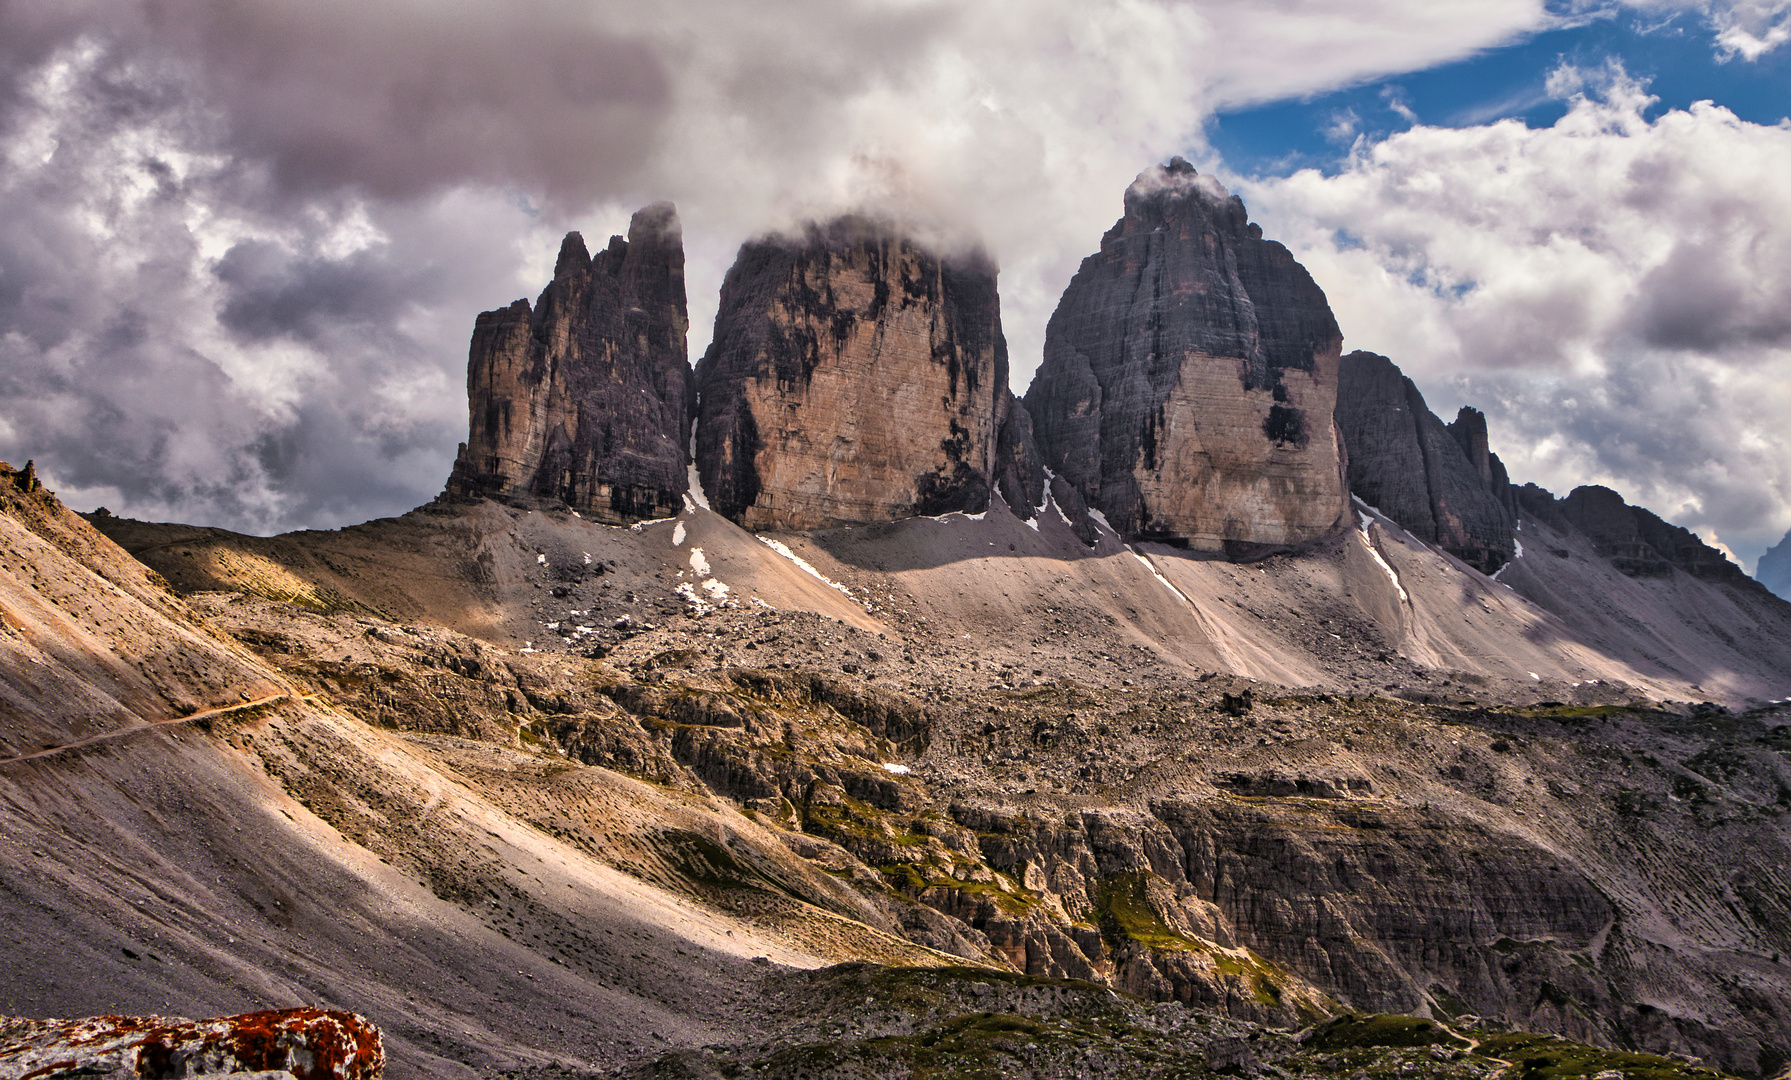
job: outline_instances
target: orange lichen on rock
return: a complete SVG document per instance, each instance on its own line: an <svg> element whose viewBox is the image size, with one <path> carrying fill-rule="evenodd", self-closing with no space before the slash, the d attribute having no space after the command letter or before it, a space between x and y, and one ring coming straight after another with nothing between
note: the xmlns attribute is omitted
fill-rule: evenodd
<svg viewBox="0 0 1791 1080"><path fill-rule="evenodd" d="M192 1077L249 1073L288 1074L296 1080L377 1080L383 1073L386 1057L379 1028L357 1013L307 1008L255 1012L201 1021L167 1017L99 1016L76 1020L8 1021L0 1025L0 1080L46 1080L53 1077L100 1074L149 1078Z"/></svg>

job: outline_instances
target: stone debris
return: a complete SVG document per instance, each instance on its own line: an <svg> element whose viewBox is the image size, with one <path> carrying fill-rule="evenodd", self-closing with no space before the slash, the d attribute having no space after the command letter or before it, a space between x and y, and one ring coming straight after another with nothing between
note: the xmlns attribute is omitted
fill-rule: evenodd
<svg viewBox="0 0 1791 1080"><path fill-rule="evenodd" d="M144 1080L231 1075L262 1080L379 1080L386 1065L381 1031L360 1014L311 1008L246 1013L207 1020L154 1016L140 1017L107 1015L74 1020L35 1020L0 1017L0 1080L51 1080L62 1077L140 1078Z"/></svg>

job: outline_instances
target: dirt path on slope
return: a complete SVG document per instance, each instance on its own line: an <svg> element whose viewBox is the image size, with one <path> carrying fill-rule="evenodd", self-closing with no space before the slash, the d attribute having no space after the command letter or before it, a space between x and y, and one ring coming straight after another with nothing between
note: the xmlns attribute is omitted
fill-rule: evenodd
<svg viewBox="0 0 1791 1080"><path fill-rule="evenodd" d="M36 759L72 750L77 750L99 743L166 727L203 720L286 700L310 700L312 695L281 693L239 703L200 711L184 716L158 721L147 721L141 725L101 733L87 738L25 754L0 759L0 766Z"/></svg>

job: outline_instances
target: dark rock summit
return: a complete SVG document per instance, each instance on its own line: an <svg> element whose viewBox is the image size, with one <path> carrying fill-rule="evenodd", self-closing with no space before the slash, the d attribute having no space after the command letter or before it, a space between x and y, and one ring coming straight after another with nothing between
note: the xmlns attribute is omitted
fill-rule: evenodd
<svg viewBox="0 0 1791 1080"><path fill-rule="evenodd" d="M446 489L449 497L559 503L611 524L674 514L687 487L687 457L692 389L686 342L687 318L681 229L673 206L661 202L634 214L626 241L617 235L593 259L576 231L564 239L553 278L532 310L526 300L478 316L471 344L468 374L470 433L457 458Z"/></svg>
<svg viewBox="0 0 1791 1080"><path fill-rule="evenodd" d="M1263 239L1240 200L1178 158L1142 173L1126 192L1124 217L1102 237L1100 251L1084 260L1048 325L1042 364L1025 400L1045 463L1122 534L1235 553L1302 544L1335 531L1346 509L1341 448L1331 418L1342 337L1322 292L1283 246Z"/></svg>
<svg viewBox="0 0 1791 1080"><path fill-rule="evenodd" d="M1724 554L1683 527L1672 525L1645 508L1628 504L1617 491L1597 485L1580 486L1561 499L1532 484L1525 484L1518 494L1525 511L1558 528L1564 523L1591 540L1597 553L1625 575L1634 578L1670 577L1677 570L1707 581L1754 587L1758 585Z"/></svg>
<svg viewBox="0 0 1791 1080"><path fill-rule="evenodd" d="M769 237L744 244L723 285L713 342L696 370L702 399L695 447L699 473L712 508L749 528L802 529L985 509L997 479L997 446L1010 414L1006 346L1001 327L995 267L979 253L942 257L879 221L850 215L808 228L798 237ZM1009 481L1016 493L1041 486L1023 448L1029 442L1023 421L1007 437L1017 456Z"/></svg>
<svg viewBox="0 0 1791 1080"><path fill-rule="evenodd" d="M1494 573L1514 556L1516 516L1515 497L1501 461L1490 452L1484 414L1464 407L1453 424L1446 425L1430 411L1415 384L1384 356L1358 350L1342 358L1335 416L1348 450L1349 490L1420 539L1435 544L1485 573Z"/></svg>

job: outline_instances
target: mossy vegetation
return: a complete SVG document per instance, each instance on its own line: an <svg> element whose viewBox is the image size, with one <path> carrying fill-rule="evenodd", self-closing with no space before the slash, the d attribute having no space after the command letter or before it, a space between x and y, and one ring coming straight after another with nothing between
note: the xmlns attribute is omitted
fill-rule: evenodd
<svg viewBox="0 0 1791 1080"><path fill-rule="evenodd" d="M1604 1071L1620 1072L1625 1080L1714 1080L1725 1075L1713 1069L1695 1066L1672 1058L1649 1054L1609 1050L1568 1042L1555 1036L1514 1033L1487 1037L1475 1050L1476 1055L1509 1061L1512 1065L1511 1080L1576 1080L1595 1077Z"/></svg>
<svg viewBox="0 0 1791 1080"><path fill-rule="evenodd" d="M1467 1049L1470 1043L1432 1020L1413 1016L1351 1014L1334 1019L1323 1025L1313 1034L1309 1045L1322 1050L1442 1046L1454 1049Z"/></svg>

